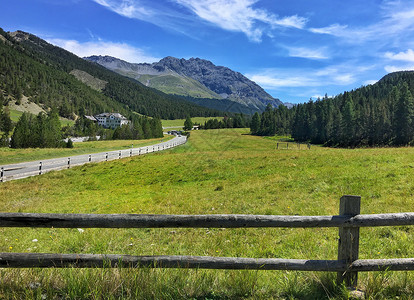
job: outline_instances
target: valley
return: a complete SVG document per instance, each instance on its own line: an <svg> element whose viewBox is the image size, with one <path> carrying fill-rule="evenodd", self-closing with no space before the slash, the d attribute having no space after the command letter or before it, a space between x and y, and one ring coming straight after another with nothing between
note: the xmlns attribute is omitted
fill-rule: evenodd
<svg viewBox="0 0 414 300"><path fill-rule="evenodd" d="M184 214L337 215L339 198L346 194L361 195L363 214L401 212L408 211L410 192L414 189L412 167L413 148L337 149L314 146L310 149L276 149L276 140L248 135L248 129L223 129L217 130L193 131L187 144L164 152L98 164L91 164L27 179L3 183L0 190L0 209L5 212ZM197 255L246 257L336 259L337 229L147 229L86 229L82 233L75 229L25 229L1 228L0 248L11 252L116 253L139 255ZM62 293L72 298L84 298L94 282L94 297L103 297L110 289L113 294L127 298L175 298L179 296L186 298L209 297L212 293L222 298L238 298L241 292L244 298L259 299L298 297L329 298L342 298L347 292L339 287L332 286L335 274L279 271L241 271L150 269L127 270L107 269L28 270L18 276L18 270L0 270L4 282L0 287L0 295L9 294L18 297L35 292L26 286L31 282L40 282L44 293L51 297ZM414 231L412 227L362 228L360 258L385 258L410 257L414 249L409 241ZM369 296L391 298L397 295L414 296L411 272L386 272L379 275L374 273L360 273L360 284Z"/></svg>

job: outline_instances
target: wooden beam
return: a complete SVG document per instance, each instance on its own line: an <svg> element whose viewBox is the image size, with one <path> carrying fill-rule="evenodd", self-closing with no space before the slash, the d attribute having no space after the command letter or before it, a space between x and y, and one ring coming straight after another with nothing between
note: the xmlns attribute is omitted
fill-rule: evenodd
<svg viewBox="0 0 414 300"><path fill-rule="evenodd" d="M52 267L59 268L74 267L81 268L104 267L115 267L119 266L128 267L172 268L192 268L215 269L284 270L311 271L344 271L346 268L346 263L334 260L312 260L290 259L278 259L219 257L193 256L137 256L106 254L59 254L37 253L0 253L0 268L35 268L33 267L46 268Z"/></svg>
<svg viewBox="0 0 414 300"><path fill-rule="evenodd" d="M334 272L345 271L365 272L370 271L403 271L414 270L414 258L394 259L375 259L357 260L348 266L344 261L330 260L275 259L222 257L194 256L138 256L107 254L60 254L38 253L10 253L0 253L0 268L32 268L36 267L45 268L53 267L58 268L72 267L79 268L118 267L118 266L127 267L170 268L191 268L214 269L239 269L262 270L284 270L307 271L330 271Z"/></svg>
<svg viewBox="0 0 414 300"><path fill-rule="evenodd" d="M338 261L345 261L349 267L354 261L358 259L359 251L359 228L341 227L339 229L338 252ZM347 195L340 198L340 207L339 214L342 215L354 216L359 214L360 212L361 197L357 196L351 196ZM339 283L345 282L346 287L357 288L357 283L358 273L351 271L347 271L345 272L338 272L337 279Z"/></svg>
<svg viewBox="0 0 414 300"><path fill-rule="evenodd" d="M52 227L59 228L209 228L250 228L273 227L313 228L318 227L365 227L414 225L414 213L402 213L363 215L315 216L285 216L263 215L161 215L139 214L54 214L32 213L0 213L0 227L44 227L48 228Z"/></svg>

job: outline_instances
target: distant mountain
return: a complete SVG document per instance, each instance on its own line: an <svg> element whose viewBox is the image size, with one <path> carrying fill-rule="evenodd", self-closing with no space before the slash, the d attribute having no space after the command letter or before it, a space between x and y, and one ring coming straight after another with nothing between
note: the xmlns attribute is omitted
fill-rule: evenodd
<svg viewBox="0 0 414 300"><path fill-rule="evenodd" d="M253 110L263 110L268 103L276 107L282 103L279 99L275 99L267 93L258 85L241 74L223 66L216 66L210 61L198 58L192 58L188 60L169 57L164 58L158 62L150 64L144 63L139 64L126 62L117 58L106 56L91 56L84 59L95 62L109 69L124 75L135 79L147 86L155 88L166 93L193 97L198 98L207 98L203 100L208 102L208 98L217 99L224 99L232 101L247 107Z"/></svg>
<svg viewBox="0 0 414 300"><path fill-rule="evenodd" d="M6 33L0 27L0 95L11 100L20 100L25 96L31 102L38 104L43 108L47 109L52 107L57 108L61 116L75 118L77 115L116 111L129 116L135 112L144 115L167 119L184 118L188 116L211 116L224 115L221 112L200 106L177 96L168 95L157 90L149 88L134 80L120 75L94 63L89 62L63 49L50 44L34 35L20 31Z"/></svg>

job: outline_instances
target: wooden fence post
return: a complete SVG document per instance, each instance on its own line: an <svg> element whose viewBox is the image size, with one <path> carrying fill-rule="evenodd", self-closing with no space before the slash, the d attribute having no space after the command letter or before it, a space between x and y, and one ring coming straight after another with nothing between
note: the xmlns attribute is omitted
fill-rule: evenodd
<svg viewBox="0 0 414 300"><path fill-rule="evenodd" d="M359 227L354 228L346 227L340 227L339 230L338 253L338 260L345 260L347 265L347 266L351 266L352 262L358 259L359 247ZM339 215L343 215L354 216L360 214L360 210L361 196L354 196L346 195L341 197L340 204ZM347 287L354 289L357 287L357 283L358 273L354 272L344 271L346 272L338 272L337 276L337 280L340 285L343 281Z"/></svg>

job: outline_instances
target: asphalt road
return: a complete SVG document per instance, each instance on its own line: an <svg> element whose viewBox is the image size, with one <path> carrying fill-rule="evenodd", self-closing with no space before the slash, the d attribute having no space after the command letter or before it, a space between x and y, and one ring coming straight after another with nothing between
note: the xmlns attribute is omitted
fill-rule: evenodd
<svg viewBox="0 0 414 300"><path fill-rule="evenodd" d="M143 147L97 153L50 159L39 161L34 161L15 164L4 165L0 166L0 182L24 178L43 174L49 171L65 169L75 166L82 165L91 162L99 162L113 160L133 156L156 152L172 148L185 143L187 138L184 136L175 136L173 139L153 145Z"/></svg>

